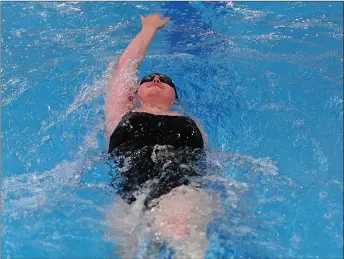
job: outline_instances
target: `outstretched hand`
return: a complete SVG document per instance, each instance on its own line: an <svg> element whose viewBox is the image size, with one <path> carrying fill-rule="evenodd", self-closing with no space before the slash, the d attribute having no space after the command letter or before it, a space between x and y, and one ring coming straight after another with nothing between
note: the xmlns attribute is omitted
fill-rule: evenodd
<svg viewBox="0 0 344 259"><path fill-rule="evenodd" d="M142 28L151 28L157 30L161 28L171 20L171 17L167 17L163 19L161 14L157 13L153 14L150 14L145 17L143 16L141 16Z"/></svg>

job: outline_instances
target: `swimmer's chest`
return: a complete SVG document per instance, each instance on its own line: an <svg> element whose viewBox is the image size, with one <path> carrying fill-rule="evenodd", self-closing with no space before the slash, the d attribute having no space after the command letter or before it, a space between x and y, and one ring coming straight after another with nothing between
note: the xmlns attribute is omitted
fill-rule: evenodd
<svg viewBox="0 0 344 259"><path fill-rule="evenodd" d="M140 148L141 147L155 145L171 145L177 148L182 147L203 148L203 141L202 136L195 122L190 117L180 116L157 115L146 113L135 112L125 115L112 135L110 141L112 147L117 147L123 144L130 144L134 147Z"/></svg>

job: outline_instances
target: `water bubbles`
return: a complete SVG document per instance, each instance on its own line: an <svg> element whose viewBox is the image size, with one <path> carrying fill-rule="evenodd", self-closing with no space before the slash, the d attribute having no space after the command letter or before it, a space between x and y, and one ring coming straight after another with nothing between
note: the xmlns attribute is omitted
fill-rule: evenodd
<svg viewBox="0 0 344 259"><path fill-rule="evenodd" d="M328 193L323 191L322 190L319 194L320 201L321 200L323 200L327 198L328 197Z"/></svg>
<svg viewBox="0 0 344 259"><path fill-rule="evenodd" d="M56 231L55 231L52 236L52 239L59 240L57 239L61 239L61 235Z"/></svg>
<svg viewBox="0 0 344 259"><path fill-rule="evenodd" d="M327 158L324 153L319 142L318 142L314 139L312 139L313 147L313 156L314 160L318 162L319 164L319 170L323 172L326 172L328 169L328 165L327 160L328 162Z"/></svg>
<svg viewBox="0 0 344 259"><path fill-rule="evenodd" d="M42 137L41 142L42 143L43 143L51 139L51 136L49 135Z"/></svg>
<svg viewBox="0 0 344 259"><path fill-rule="evenodd" d="M234 4L234 2L233 1L229 1L226 3L226 7L228 7L233 8Z"/></svg>
<svg viewBox="0 0 344 259"><path fill-rule="evenodd" d="M341 97L337 96L332 96L329 98L331 99L326 102L325 107L329 108L334 107L342 107L343 101L343 99Z"/></svg>
<svg viewBox="0 0 344 259"><path fill-rule="evenodd" d="M304 125L304 119L299 119L294 121L293 122L292 127L295 128L302 128Z"/></svg>

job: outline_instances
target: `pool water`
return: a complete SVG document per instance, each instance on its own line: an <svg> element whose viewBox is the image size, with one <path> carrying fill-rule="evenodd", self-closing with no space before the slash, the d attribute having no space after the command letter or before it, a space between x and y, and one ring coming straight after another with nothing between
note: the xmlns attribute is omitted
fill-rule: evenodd
<svg viewBox="0 0 344 259"><path fill-rule="evenodd" d="M107 226L105 216L108 208L116 199L109 185L109 166L105 161L105 154L103 97L111 66L140 29L140 16L159 11L173 20L155 35L138 75L141 76L157 70L170 75L176 83L180 100L176 109L200 120L209 137L209 172L236 181L235 185L210 183L209 187L218 192L223 200L224 214L214 216L208 227L207 234L209 242L206 258L343 258L343 3L339 2L2 2L1 80L2 230L1 254L3 258L114 258L119 245L104 238ZM227 152L250 156L249 163L225 159ZM172 258L174 252L166 248L154 254L158 258Z"/></svg>

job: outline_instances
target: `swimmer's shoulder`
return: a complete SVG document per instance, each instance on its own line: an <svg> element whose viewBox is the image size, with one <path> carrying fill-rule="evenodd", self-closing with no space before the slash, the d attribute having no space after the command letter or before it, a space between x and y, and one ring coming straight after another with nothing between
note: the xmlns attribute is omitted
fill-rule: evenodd
<svg viewBox="0 0 344 259"><path fill-rule="evenodd" d="M155 112L139 109L135 109L130 112L131 113L146 113L155 115L159 115L176 116L180 116L189 117L185 115L175 111Z"/></svg>

